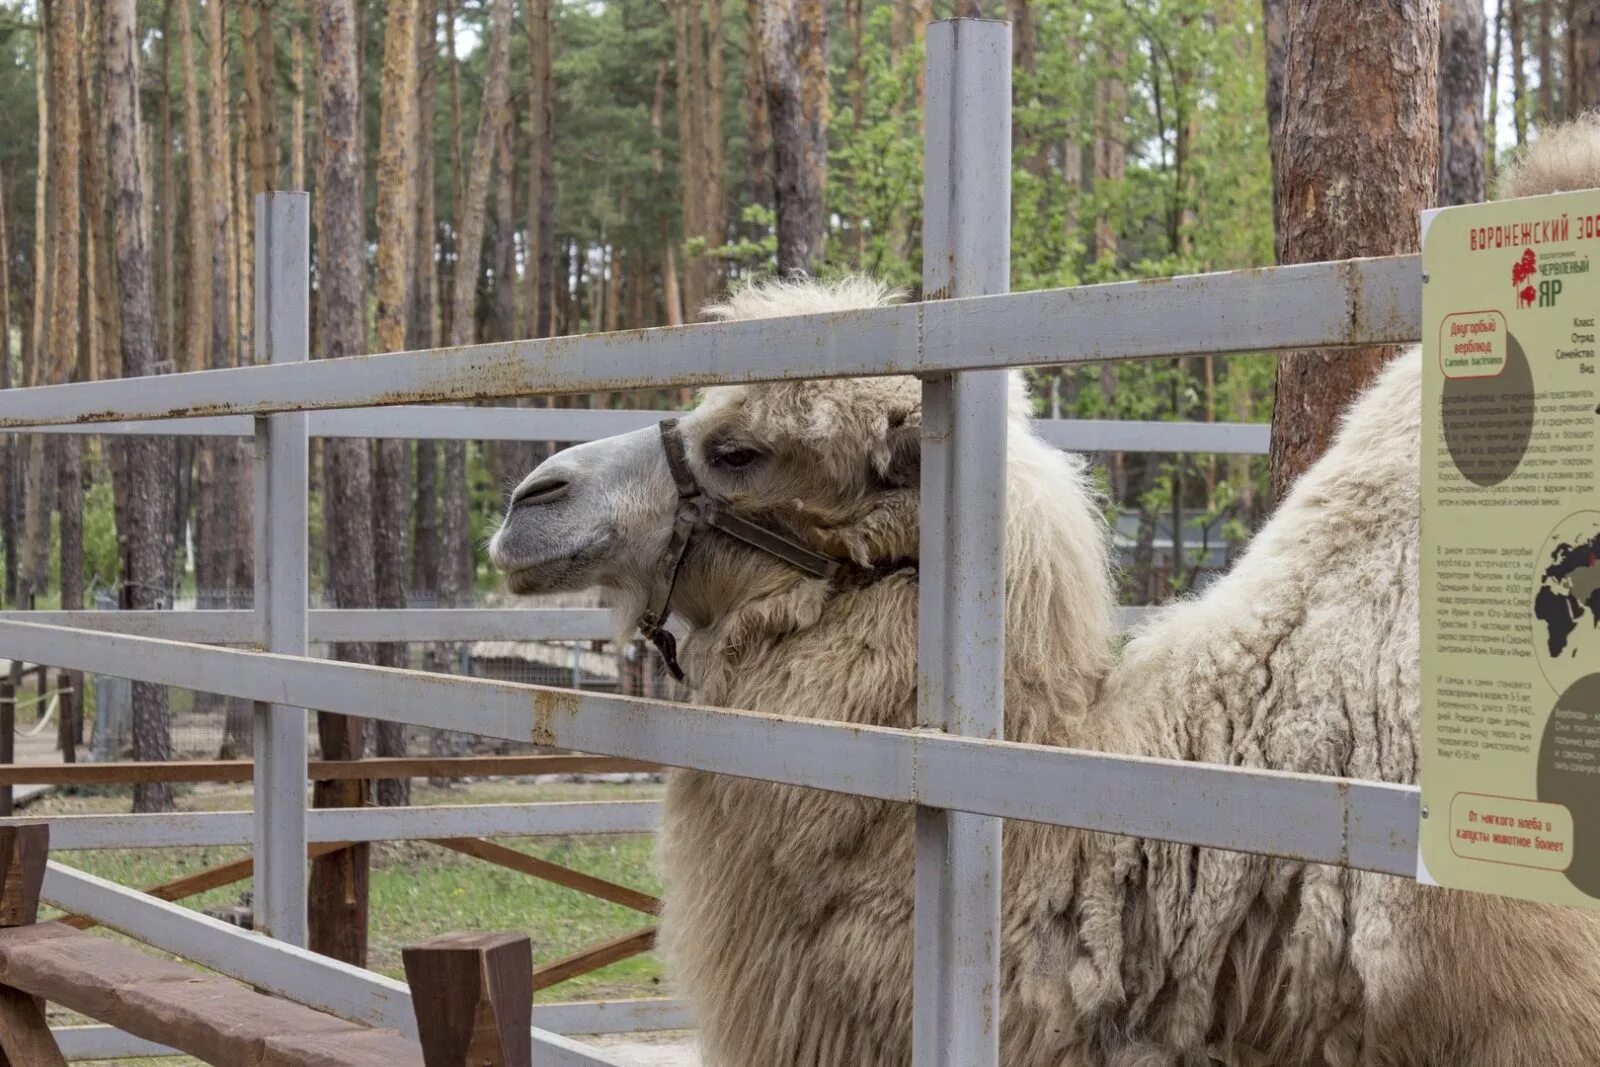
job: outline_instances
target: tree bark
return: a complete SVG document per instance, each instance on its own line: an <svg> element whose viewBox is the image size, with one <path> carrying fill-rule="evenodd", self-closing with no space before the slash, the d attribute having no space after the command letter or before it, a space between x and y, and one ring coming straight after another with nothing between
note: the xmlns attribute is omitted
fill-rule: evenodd
<svg viewBox="0 0 1600 1067"><path fill-rule="evenodd" d="M1493 182L1497 173L1497 146L1499 99L1498 79L1501 66L1506 0L1497 0L1493 28L1493 40L1486 81L1493 87L1487 94L1488 98L1487 117L1485 124L1485 164L1486 186Z"/></svg>
<svg viewBox="0 0 1600 1067"><path fill-rule="evenodd" d="M511 0L494 0L491 10L484 98L460 215L453 282L450 344L458 346L472 343L475 322L474 309L483 242L489 181L498 135L507 105ZM473 567L467 477L467 450L465 441L452 441L445 444L444 483L444 510L441 543L441 580L441 600L448 606L457 606L470 597Z"/></svg>
<svg viewBox="0 0 1600 1067"><path fill-rule="evenodd" d="M1278 223L1286 264L1416 251L1419 213L1433 204L1438 176L1438 5L1424 0L1406 0L1380 5L1345 0L1292 7L1288 40L1291 54L1331 57L1328 62L1292 65L1286 81ZM1382 347L1352 351L1286 353L1279 361L1273 419L1271 466L1274 498L1281 501L1296 479L1324 453L1342 413L1393 354L1394 348Z"/></svg>
<svg viewBox="0 0 1600 1067"><path fill-rule="evenodd" d="M1485 197L1485 157L1483 105L1487 64L1484 9L1480 0L1442 0L1441 9L1438 110L1440 126L1440 162L1437 201L1444 206L1482 202Z"/></svg>
<svg viewBox="0 0 1600 1067"><path fill-rule="evenodd" d="M1573 4L1568 31L1572 44L1571 50L1573 60L1569 74L1569 93L1572 103L1569 107L1569 114L1575 115L1582 111L1600 106L1600 0L1578 0Z"/></svg>
<svg viewBox="0 0 1600 1067"><path fill-rule="evenodd" d="M1266 69L1266 100L1270 155L1273 174L1273 200L1274 218L1279 217L1278 196L1284 102L1284 89L1288 57L1288 14L1290 0L1263 0L1263 32ZM1275 241L1277 257L1281 263L1283 250L1280 230Z"/></svg>
<svg viewBox="0 0 1600 1067"><path fill-rule="evenodd" d="M1127 60L1121 42L1111 41L1105 63L1108 74L1098 80L1096 100L1096 124L1093 180L1099 203L1095 223L1095 259L1116 261L1120 247L1119 211L1115 210L1107 187L1112 183L1119 183L1125 178L1127 153L1123 130L1128 111L1128 89L1121 75Z"/></svg>
<svg viewBox="0 0 1600 1067"><path fill-rule="evenodd" d="M1509 0L1509 38L1511 49L1513 96L1513 121L1517 144L1520 149L1528 143L1528 109L1526 85L1525 52L1526 45L1524 0Z"/></svg>
<svg viewBox="0 0 1600 1067"><path fill-rule="evenodd" d="M703 143L700 127L703 119L697 87L701 89L699 24L701 0L675 0L673 7L675 22L675 94L679 164L681 232L684 242L703 233L706 202L704 198L704 156L698 149ZM682 284L686 311L689 317L696 317L708 294L702 257L685 254Z"/></svg>
<svg viewBox="0 0 1600 1067"><path fill-rule="evenodd" d="M107 0L104 30L105 105L117 282L117 300L121 318L122 372L125 377L141 377L157 371L150 260L144 221L145 186L140 153L140 108L136 0ZM125 440L126 505L122 513L127 528L121 532L122 580L120 606L135 611L170 607L171 556L167 543L172 447L168 438L136 435ZM133 688L133 735L135 759L162 760L171 759L171 729L166 687L137 682ZM153 782L134 787L134 810L144 812L172 809L172 786Z"/></svg>
<svg viewBox="0 0 1600 1067"><path fill-rule="evenodd" d="M529 251L530 337L554 337L554 293L558 281L555 212L557 187L555 169L556 89L553 55L554 18L551 0L534 0L530 12L530 38L531 70L538 78L538 90L530 116L533 136L530 161L528 214L530 222Z"/></svg>
<svg viewBox="0 0 1600 1067"><path fill-rule="evenodd" d="M51 190L55 199L51 217L52 277L47 382L64 383L76 377L79 362L81 174L80 51L80 9L78 0L56 0L48 6L51 53ZM81 437L67 434L58 446L58 504L61 520L60 559L63 602L82 595L81 492ZM47 526L41 533L46 544L49 536ZM42 579L35 588L43 591Z"/></svg>
<svg viewBox="0 0 1600 1067"><path fill-rule="evenodd" d="M492 292L491 311L493 322L493 339L504 341L515 339L517 334L516 309L516 261L514 184L515 164L515 125L508 114L496 140L494 189L495 195L495 228L491 259L494 284Z"/></svg>
<svg viewBox="0 0 1600 1067"><path fill-rule="evenodd" d="M164 0L162 10L162 30L160 42L160 116L158 132L160 139L159 163L160 173L159 215L160 221L160 250L155 285L155 311L158 321L157 359L175 366L181 363L178 346L179 328L176 300L176 235L179 225L177 206L177 183L173 137L171 75L173 44L172 12L173 0Z"/></svg>
<svg viewBox="0 0 1600 1067"><path fill-rule="evenodd" d="M437 60L438 56L437 7L435 0L422 0L416 37L418 77L417 94L416 187L414 191L416 215L414 263L416 282L412 295L411 327L407 337L409 349L435 348L439 340L437 317L438 274L436 244L434 125ZM411 589L422 595L435 594L439 555L437 476L439 449L437 441L421 440L415 444Z"/></svg>
<svg viewBox="0 0 1600 1067"><path fill-rule="evenodd" d="M702 233L706 240L708 294L722 289L722 269L716 253L725 243L727 224L725 173L724 95L726 79L725 62L724 0L709 0L706 39L706 81L704 91L704 117L700 125L706 171L704 189L706 202Z"/></svg>
<svg viewBox="0 0 1600 1067"><path fill-rule="evenodd" d="M0 593L0 601L9 609L15 610L18 584L16 519L19 511L17 506L20 487L16 463L17 445L16 435L7 433L0 438L0 552L4 557L4 575ZM10 273L9 223L4 175L0 171L0 391L14 387L11 352Z"/></svg>
<svg viewBox="0 0 1600 1067"><path fill-rule="evenodd" d="M777 221L778 267L781 272L815 273L823 258L827 233L825 194L827 155L825 118L828 104L826 10L821 0L771 0L766 7L762 33L763 58L774 149L774 186Z"/></svg>
<svg viewBox="0 0 1600 1067"><path fill-rule="evenodd" d="M39 125L35 188L33 270L30 331L23 358L23 385L31 387L49 383L48 372L50 337L52 266L47 190L51 185L53 158L53 50L51 9L47 3L43 8L45 29L36 52L36 102ZM44 591L47 578L47 553L50 527L47 489L46 436L27 435L20 444L26 454L21 463L23 482L20 507L22 523L20 606L32 608L35 596Z"/></svg>
<svg viewBox="0 0 1600 1067"><path fill-rule="evenodd" d="M305 47L303 23L304 13L304 0L291 0L290 23L291 119L289 161L289 188L298 192L307 189L306 174L306 132Z"/></svg>
<svg viewBox="0 0 1600 1067"><path fill-rule="evenodd" d="M746 177L748 202L763 206L770 203L771 188L768 162L770 154L770 130L767 112L765 79L761 45L763 0L745 0L746 46L743 69L743 108L747 142Z"/></svg>
<svg viewBox="0 0 1600 1067"><path fill-rule="evenodd" d="M387 6L381 98L383 107L377 174L377 287L375 324L376 346L381 353L405 349L409 307L408 281L416 248L413 200L419 183L415 172L417 71L417 0L396 0ZM406 608L409 503L406 441L383 439L376 443L373 525L376 603L380 608ZM407 749L405 724L379 721L375 727L375 745L378 756L403 756ZM409 802L409 780L393 779L377 783L377 802L390 806ZM406 666L406 644L386 643L376 649L379 664L393 667Z"/></svg>
<svg viewBox="0 0 1600 1067"><path fill-rule="evenodd" d="M1537 121L1542 124L1554 120L1556 113L1555 95L1556 73L1554 66L1554 0L1538 0L1538 33L1537 56L1539 75L1538 105L1536 115ZM1483 16L1482 6L1480 2L1478 13L1481 22ZM1447 17L1442 11L1441 18L1442 27ZM1450 6L1447 0L1445 7Z"/></svg>
<svg viewBox="0 0 1600 1067"><path fill-rule="evenodd" d="M336 358L365 352L362 138L357 122L359 87L355 0L315 0L320 140L317 309L321 358ZM324 501L338 501L337 506L324 506L324 523L330 551L329 585L338 608L370 608L375 603L371 466L365 441L331 440L324 443ZM310 892L310 937L313 950L359 966L366 963L368 848L364 843L313 861ZM318 730L324 759L359 759L364 753L363 727L357 718L319 713ZM358 806L364 798L363 782L317 782L312 793L316 807ZM335 658L371 664L373 656L370 644L335 645Z"/></svg>

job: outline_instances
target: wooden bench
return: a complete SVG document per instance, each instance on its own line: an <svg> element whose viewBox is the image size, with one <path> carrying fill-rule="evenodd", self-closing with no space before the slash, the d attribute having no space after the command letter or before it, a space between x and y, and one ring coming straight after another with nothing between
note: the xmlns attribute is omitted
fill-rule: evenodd
<svg viewBox="0 0 1600 1067"><path fill-rule="evenodd" d="M59 923L36 923L39 897L48 851L46 824L0 828L0 1067L59 1067L66 1063L47 1025L42 1002L48 1001L216 1065L248 1067L531 1067L532 956L526 936L457 934L403 950L422 1042L418 1044L395 1030L368 1028L290 1001L258 993L241 984Z"/></svg>

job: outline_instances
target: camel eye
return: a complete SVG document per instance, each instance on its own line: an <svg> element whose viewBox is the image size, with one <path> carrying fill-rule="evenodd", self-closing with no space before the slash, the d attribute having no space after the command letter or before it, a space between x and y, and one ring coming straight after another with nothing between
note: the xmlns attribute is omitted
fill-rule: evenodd
<svg viewBox="0 0 1600 1067"><path fill-rule="evenodd" d="M736 446L726 446L713 450L710 457L712 465L724 470L742 470L751 466L761 458L761 453L755 449Z"/></svg>

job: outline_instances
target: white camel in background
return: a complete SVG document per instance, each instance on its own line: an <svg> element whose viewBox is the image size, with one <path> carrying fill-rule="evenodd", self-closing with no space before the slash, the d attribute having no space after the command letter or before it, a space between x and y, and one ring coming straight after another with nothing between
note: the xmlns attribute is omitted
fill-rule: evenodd
<svg viewBox="0 0 1600 1067"><path fill-rule="evenodd" d="M1005 827L1001 1062L1009 1067L1589 1067L1600 1062L1600 923L1587 913L1438 890L1384 875L1012 822ZM1106 534L1081 461L1048 447L1030 430L1020 383L1014 391L1008 445L1006 737L1018 741L1398 782L1417 777L1419 356L1400 357L1350 413L1330 453L1303 478L1233 571L1196 600L1167 609L1115 657ZM669 607L690 628L682 654L698 703L905 728L915 720L919 383L898 378L710 388L674 435L645 430L559 452L522 482L491 550L514 592L607 587L623 620L666 614L661 576L684 478L790 545L781 559L720 531L700 531L682 557ZM668 788L663 839L666 885L663 938L674 979L692 998L706 1062L723 1067L905 1067L910 1061L913 870L913 813L907 806L697 772L676 772ZM1592 122L1549 137L1511 181L1519 194L1600 186L1600 127ZM884 290L862 281L773 284L736 295L718 314L741 319L879 305ZM814 576L800 552L845 563L832 576Z"/></svg>

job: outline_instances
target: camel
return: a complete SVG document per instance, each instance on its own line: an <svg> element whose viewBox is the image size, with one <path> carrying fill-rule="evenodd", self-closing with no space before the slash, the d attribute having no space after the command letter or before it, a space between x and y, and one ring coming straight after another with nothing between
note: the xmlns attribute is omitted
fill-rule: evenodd
<svg viewBox="0 0 1600 1067"><path fill-rule="evenodd" d="M1383 875L1011 821L1004 828L1000 1063L1015 1067L1577 1067L1600 1063L1600 922L1588 913L1437 889ZM1008 420L1006 738L1016 741L1404 783L1417 779L1420 355L1400 355L1350 411L1329 453L1300 481L1233 570L1198 598L1167 609L1115 653L1106 533L1082 460L1050 448L1031 431L1021 379L1015 379ZM697 702L794 716L907 728L915 725L919 384L906 378L713 387L668 435L650 428L556 454L520 484L490 551L515 593L605 587L625 628L672 613L687 627L681 658ZM666 887L662 938L672 976L692 1000L705 1062L718 1067L905 1067L910 1063L914 813L904 805L684 770L669 782L661 841ZM715 313L731 319L880 306L890 295L869 280L775 282L736 294ZM675 531L677 496L701 488L791 546L830 563L826 574L772 555L723 530ZM1521 193L1600 186L1600 127L1546 137L1574 166L1535 152L1512 180Z"/></svg>

